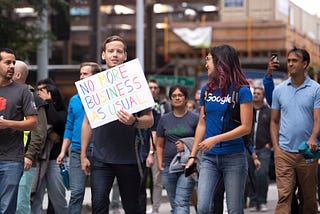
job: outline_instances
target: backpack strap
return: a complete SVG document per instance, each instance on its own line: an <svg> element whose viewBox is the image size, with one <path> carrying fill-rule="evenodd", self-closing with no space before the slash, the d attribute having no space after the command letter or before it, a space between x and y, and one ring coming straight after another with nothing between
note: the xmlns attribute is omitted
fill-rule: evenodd
<svg viewBox="0 0 320 214"><path fill-rule="evenodd" d="M206 89L205 91L202 98L204 102L204 112L203 119L206 119L206 105L208 96L208 92Z"/></svg>

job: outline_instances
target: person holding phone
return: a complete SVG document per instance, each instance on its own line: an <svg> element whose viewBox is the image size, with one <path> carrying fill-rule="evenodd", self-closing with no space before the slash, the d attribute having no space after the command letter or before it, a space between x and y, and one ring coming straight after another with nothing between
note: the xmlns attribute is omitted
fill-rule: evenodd
<svg viewBox="0 0 320 214"><path fill-rule="evenodd" d="M171 213L190 213L190 200L195 184L195 180L189 177L185 177L183 168L177 171L170 169L170 164L178 152L182 152L183 146L179 141L179 139L194 136L198 120L198 115L188 110L187 105L188 95L188 91L186 87L179 85L175 85L170 88L169 93L169 97L171 101L172 111L163 115L160 120L157 129L156 152L158 163L158 167L161 174L163 184L167 192L171 207ZM186 149L184 152L188 152Z"/></svg>
<svg viewBox="0 0 320 214"><path fill-rule="evenodd" d="M306 72L310 62L310 54L304 49L295 47L288 52L287 59L287 66L290 77L279 85L274 89L272 98L271 115L270 130L274 151L276 178L278 193L278 202L275 211L277 213L287 213L291 211L292 198L297 182L299 183L303 198L303 213L317 213L316 186L317 188L317 161L313 159L311 160L305 160L298 152L300 143L306 140L312 152L317 151L318 147L317 139L320 129L320 85L309 77Z"/></svg>
<svg viewBox="0 0 320 214"><path fill-rule="evenodd" d="M269 105L271 106L272 102L272 94L275 86L274 85L273 77L272 76L272 72L280 67L280 65L277 53L272 53L268 63L267 71L264 76L263 79L263 84L265 91L265 97Z"/></svg>

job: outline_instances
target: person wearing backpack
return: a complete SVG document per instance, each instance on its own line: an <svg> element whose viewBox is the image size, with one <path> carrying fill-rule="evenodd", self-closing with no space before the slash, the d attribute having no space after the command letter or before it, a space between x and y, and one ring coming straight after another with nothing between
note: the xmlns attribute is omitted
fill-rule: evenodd
<svg viewBox="0 0 320 214"><path fill-rule="evenodd" d="M203 151L200 162L200 169L198 185L198 213L203 214L212 213L214 205L214 194L220 178L223 177L226 193L226 199L229 214L239 214L244 213L244 194L245 186L248 170L248 164L246 154L246 148L244 143L243 136L250 134L252 126L252 114L253 110L252 99L252 94L250 90L249 85L241 69L239 58L236 50L232 47L228 45L221 45L210 48L206 59L206 67L208 74L208 81L201 91L201 97L204 96L205 100L200 100L200 116L195 135L195 139L192 151L185 168L188 168L192 165L196 158L198 151ZM240 118L240 125L232 121L231 113L228 109L232 94L234 88L239 88Z"/></svg>

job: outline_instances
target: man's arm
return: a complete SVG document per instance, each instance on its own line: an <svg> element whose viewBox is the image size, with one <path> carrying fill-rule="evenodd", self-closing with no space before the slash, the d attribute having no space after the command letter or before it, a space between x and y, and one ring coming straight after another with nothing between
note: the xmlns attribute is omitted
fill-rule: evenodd
<svg viewBox="0 0 320 214"><path fill-rule="evenodd" d="M153 110L146 110L141 113L140 117L137 117L138 121L139 121L137 127L137 128L141 128L143 129L152 127L152 126L154 122L152 111Z"/></svg>
<svg viewBox="0 0 320 214"><path fill-rule="evenodd" d="M278 140L279 136L280 120L280 110L272 109L271 112L270 128L270 132L271 140L272 141L274 150L278 149L279 147L279 142L278 144L279 138Z"/></svg>
<svg viewBox="0 0 320 214"><path fill-rule="evenodd" d="M163 170L162 161L163 163L163 154L164 148L165 138L163 137L157 137L157 141L156 143L157 147L156 152L156 156L157 160L158 168L160 171Z"/></svg>
<svg viewBox="0 0 320 214"><path fill-rule="evenodd" d="M156 148L156 131L151 131L149 153L146 160L146 165L147 167L151 167L154 163L154 157L156 149L155 146Z"/></svg>
<svg viewBox="0 0 320 214"><path fill-rule="evenodd" d="M272 72L277 69L279 68L279 63L280 62L272 60L275 58L271 57L269 60L266 74L265 75L263 78L263 83L265 91L265 96L267 101L270 106L272 105L272 93L274 89L274 82L272 76Z"/></svg>
<svg viewBox="0 0 320 214"><path fill-rule="evenodd" d="M80 154L81 160L81 166L86 175L89 175L90 173L90 162L87 157L87 150L89 146L91 137L92 137L92 130L87 117L85 113L82 125L81 134L81 156Z"/></svg>
<svg viewBox="0 0 320 214"><path fill-rule="evenodd" d="M152 127L153 123L154 123L152 111L151 109L143 111L139 117L129 113L127 111L120 109L122 110L117 111L117 117L118 117L120 122L127 125L134 125L135 123L138 124L134 127L144 129ZM137 119L137 123L136 121Z"/></svg>
<svg viewBox="0 0 320 214"><path fill-rule="evenodd" d="M60 153L56 160L56 163L59 165L63 163L63 160L68 149L69 149L71 142L71 140L67 138L64 138L63 141Z"/></svg>
<svg viewBox="0 0 320 214"><path fill-rule="evenodd" d="M21 131L32 131L36 129L37 125L37 115L28 115L30 116L26 116L26 119L21 121L9 120L8 120L4 118L0 118L0 129L10 128L13 129Z"/></svg>
<svg viewBox="0 0 320 214"><path fill-rule="evenodd" d="M312 130L312 133L309 139L308 140L308 144L311 150L312 151L316 151L318 148L318 144L317 139L319 135L320 131L320 108L315 108L314 111L314 126Z"/></svg>

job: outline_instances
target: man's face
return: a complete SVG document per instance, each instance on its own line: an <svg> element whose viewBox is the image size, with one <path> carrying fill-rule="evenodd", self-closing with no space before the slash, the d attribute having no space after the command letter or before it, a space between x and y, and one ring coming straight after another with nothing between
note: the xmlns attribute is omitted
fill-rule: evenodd
<svg viewBox="0 0 320 214"><path fill-rule="evenodd" d="M158 84L151 82L149 82L148 85L152 95L155 100L158 96L159 92L159 88Z"/></svg>
<svg viewBox="0 0 320 214"><path fill-rule="evenodd" d="M305 61L303 61L302 55L299 53L293 52L288 55L287 63L288 67L288 70L291 76L296 76L298 74L304 74L305 69L307 65L307 62Z"/></svg>
<svg viewBox="0 0 320 214"><path fill-rule="evenodd" d="M106 62L106 64L107 68L111 68L121 64L127 59L127 54L124 50L124 45L122 42L118 41L113 41L109 43L108 42L105 46L105 50L102 53L102 60L103 58Z"/></svg>
<svg viewBox="0 0 320 214"><path fill-rule="evenodd" d="M15 61L16 60L14 55L9 53L4 52L0 52L2 60L0 62L0 78L8 80L12 79L13 75L14 75Z"/></svg>
<svg viewBox="0 0 320 214"><path fill-rule="evenodd" d="M80 80L81 80L87 77L92 76L92 67L87 65L82 67L81 66L80 73Z"/></svg>
<svg viewBox="0 0 320 214"><path fill-rule="evenodd" d="M260 89L255 89L253 93L253 101L256 102L264 102L264 95L262 90Z"/></svg>

